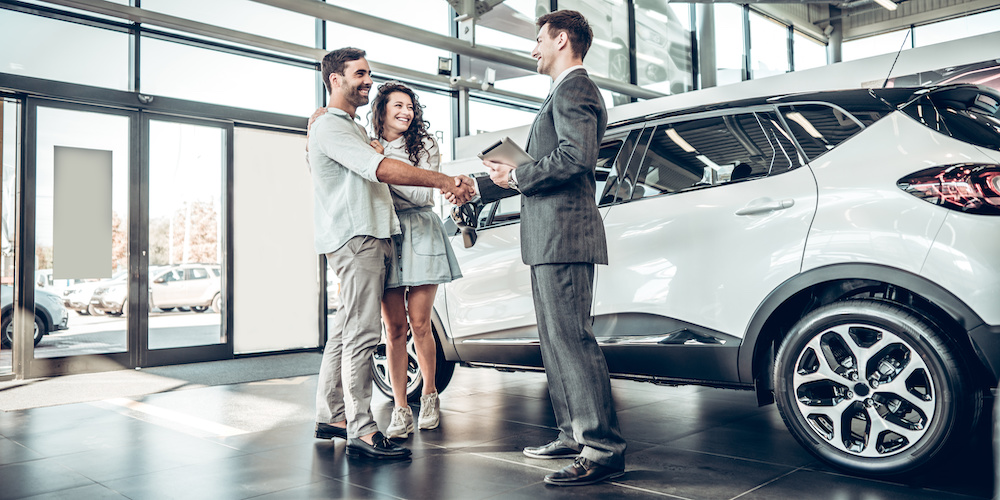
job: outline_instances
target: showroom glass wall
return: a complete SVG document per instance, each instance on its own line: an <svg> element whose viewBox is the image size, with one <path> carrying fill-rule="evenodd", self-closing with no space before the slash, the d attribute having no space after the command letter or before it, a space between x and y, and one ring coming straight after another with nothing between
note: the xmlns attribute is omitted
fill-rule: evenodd
<svg viewBox="0 0 1000 500"><path fill-rule="evenodd" d="M997 31L997 27L1000 26L1000 8L944 21L914 26L843 42L842 49L843 60L848 61L905 50Z"/></svg>

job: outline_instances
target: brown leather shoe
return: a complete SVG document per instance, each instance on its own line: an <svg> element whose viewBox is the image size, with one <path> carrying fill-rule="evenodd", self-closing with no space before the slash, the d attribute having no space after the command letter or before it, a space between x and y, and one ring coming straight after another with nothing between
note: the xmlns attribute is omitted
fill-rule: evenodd
<svg viewBox="0 0 1000 500"><path fill-rule="evenodd" d="M593 484L603 481L620 477L625 473L624 468L615 468L598 464L582 457L578 457L572 464L558 471L548 475L544 479L545 483L557 486L576 486Z"/></svg>

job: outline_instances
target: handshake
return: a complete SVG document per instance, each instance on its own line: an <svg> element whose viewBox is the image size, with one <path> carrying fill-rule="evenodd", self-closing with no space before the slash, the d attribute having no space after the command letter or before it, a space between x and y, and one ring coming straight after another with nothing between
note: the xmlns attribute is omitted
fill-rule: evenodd
<svg viewBox="0 0 1000 500"><path fill-rule="evenodd" d="M468 202L477 196L475 189L475 183L470 177L463 175L459 175L452 178L454 181L454 185L448 185L439 189L441 193L449 203L456 205L462 205Z"/></svg>

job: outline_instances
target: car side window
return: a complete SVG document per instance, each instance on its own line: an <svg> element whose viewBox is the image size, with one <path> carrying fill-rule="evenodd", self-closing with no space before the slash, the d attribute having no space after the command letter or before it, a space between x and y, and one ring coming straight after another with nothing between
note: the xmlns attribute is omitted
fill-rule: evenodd
<svg viewBox="0 0 1000 500"><path fill-rule="evenodd" d="M599 204L602 200L602 194L606 192L608 182L614 182L617 173L623 171L629 158L620 159L620 154L626 142L621 139L614 139L604 143L601 147L595 171L597 181L596 192ZM494 226L518 220L520 216L520 196L512 196L485 205L480 213L479 227L482 228ZM611 196L615 196L612 191Z"/></svg>
<svg viewBox="0 0 1000 500"><path fill-rule="evenodd" d="M164 283L176 281L180 281L181 277L177 275L177 270L173 270L166 273L161 278Z"/></svg>
<svg viewBox="0 0 1000 500"><path fill-rule="evenodd" d="M849 114L837 108L821 104L799 104L783 106L779 108L786 124L810 161L832 149L848 138L861 131L863 127Z"/></svg>
<svg viewBox="0 0 1000 500"><path fill-rule="evenodd" d="M751 112L663 124L656 127L635 177L635 185L629 199L636 199L779 174L802 165L791 140L781 128L772 112Z"/></svg>
<svg viewBox="0 0 1000 500"><path fill-rule="evenodd" d="M205 269L201 268L191 268L186 271L186 279L190 280L208 279L208 273Z"/></svg>
<svg viewBox="0 0 1000 500"><path fill-rule="evenodd" d="M618 201L617 192L620 185L618 181L628 165L628 155L621 152L625 149L626 140L616 140L602 144L595 172L597 183L595 193L599 207ZM627 141L634 147L633 141Z"/></svg>

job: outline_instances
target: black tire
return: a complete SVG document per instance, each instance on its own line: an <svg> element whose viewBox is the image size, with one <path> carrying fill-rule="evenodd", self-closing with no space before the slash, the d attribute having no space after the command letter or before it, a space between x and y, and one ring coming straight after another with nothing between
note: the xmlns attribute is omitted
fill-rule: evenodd
<svg viewBox="0 0 1000 500"><path fill-rule="evenodd" d="M383 330L383 336L372 355L372 372L375 385L383 394L392 400L393 394L388 369L386 352L385 335ZM422 394L423 382L415 351L412 333L407 334L407 352L408 356L406 397L408 402L417 402ZM440 394L447 387L453 375L455 367L455 362L447 361L443 355L438 334L441 330L439 324L432 319L432 335L435 339L436 351L436 362L435 387Z"/></svg>
<svg viewBox="0 0 1000 500"><path fill-rule="evenodd" d="M174 307L161 307L160 310L164 312L170 312L174 310Z"/></svg>
<svg viewBox="0 0 1000 500"><path fill-rule="evenodd" d="M222 313L222 298L221 293L217 293L214 297L211 304L212 310L217 313Z"/></svg>
<svg viewBox="0 0 1000 500"><path fill-rule="evenodd" d="M193 306L192 305L191 310L197 313L201 313L206 312L209 308L209 306Z"/></svg>
<svg viewBox="0 0 1000 500"><path fill-rule="evenodd" d="M860 299L833 303L811 312L794 325L780 347L776 358L773 379L776 403L786 425L800 444L815 456L836 467L855 474L881 476L902 473L925 465L951 443L960 441L961 436L970 431L982 401L981 394L972 385L950 340L934 324L910 310L895 304L876 300Z"/></svg>
<svg viewBox="0 0 1000 500"><path fill-rule="evenodd" d="M7 314L0 321L0 343L6 347L11 347L13 338L13 323L11 314ZM34 317L34 336L33 340L35 347L39 344L46 331L44 321L36 314Z"/></svg>

